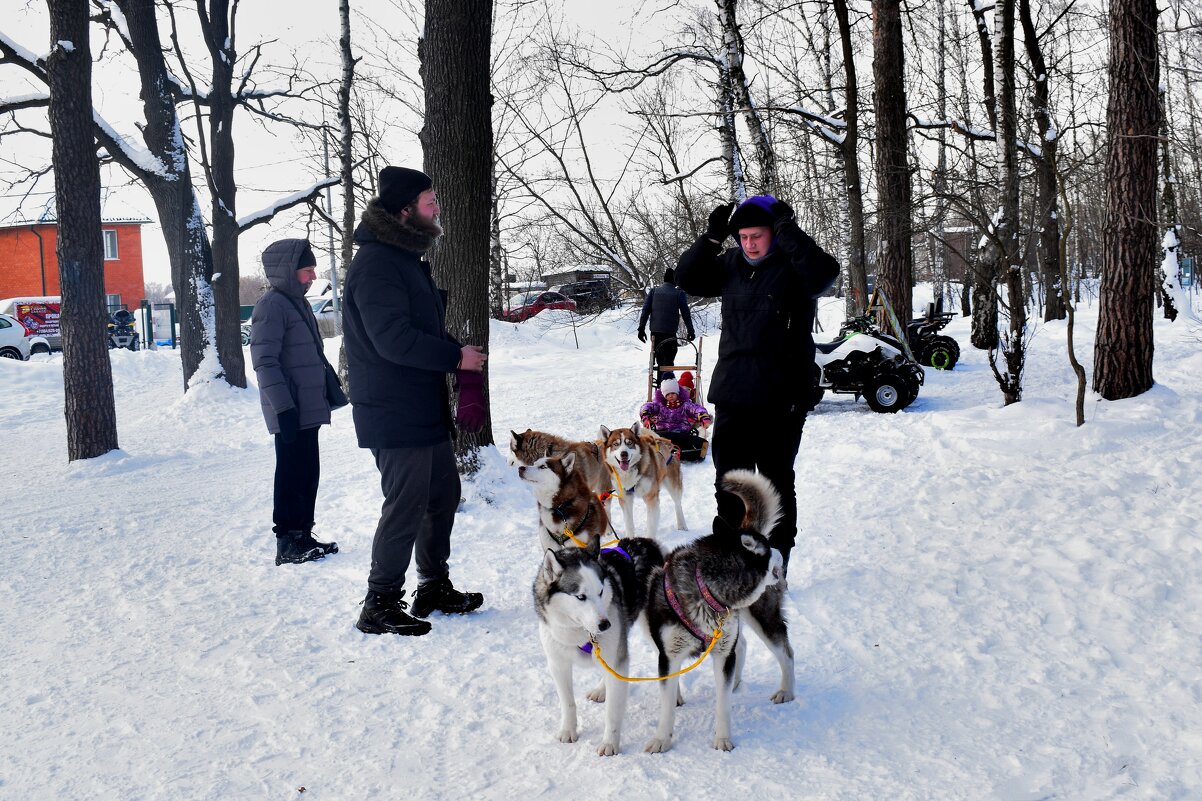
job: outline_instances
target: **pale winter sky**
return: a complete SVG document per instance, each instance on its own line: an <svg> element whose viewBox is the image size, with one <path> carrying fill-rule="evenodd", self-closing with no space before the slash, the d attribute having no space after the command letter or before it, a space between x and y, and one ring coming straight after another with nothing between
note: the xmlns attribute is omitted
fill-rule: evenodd
<svg viewBox="0 0 1202 801"><path fill-rule="evenodd" d="M242 53L261 40L276 40L276 59L283 62L288 51L298 52L309 69L337 76L337 7L335 3L307 0L289 5L287 14L280 14L278 4L248 1L239 6L238 47ZM298 149L294 137L270 135L243 113L237 117L239 194L238 213L241 218L321 179L321 167ZM6 139L0 166L0 221L37 218L49 204L53 212L53 187L50 177L45 178L30 192L27 184L10 190L5 186L27 169L40 167L49 161L49 143L29 137ZM106 216L143 216L153 221L143 228L145 281L170 284L170 267L155 209L147 193L114 167L102 173ZM591 0L561 0L568 24L596 34L599 40L615 46L634 40L650 41L646 25L630 19L643 19L654 10L643 0L620 0L601 8ZM119 132L141 141L132 122L139 117L137 79L127 70L98 71L93 90L95 107ZM26 0L0 0L0 31L33 53L42 54L50 48L46 7ZM241 273L260 272L258 256L267 243L282 236L307 236L323 247L328 235L324 225L306 230L306 213L294 211L246 232L241 243ZM0 69L0 95L11 96L45 90L27 79L17 68ZM421 164L421 150L415 138L403 137L388 143L395 162ZM195 121L184 121L185 134L195 132ZM397 38L419 33L395 28ZM191 13L179 16L185 26L192 23ZM194 179L202 180L193 162ZM208 202L202 199L202 207L208 216ZM93 53L101 44L93 40Z"/></svg>

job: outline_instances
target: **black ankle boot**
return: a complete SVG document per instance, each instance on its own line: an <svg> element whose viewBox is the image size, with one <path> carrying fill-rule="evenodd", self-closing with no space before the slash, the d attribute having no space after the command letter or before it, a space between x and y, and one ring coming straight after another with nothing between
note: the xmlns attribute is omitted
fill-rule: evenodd
<svg viewBox="0 0 1202 801"><path fill-rule="evenodd" d="M298 564L323 558L327 553L315 544L310 544L311 537L306 541L306 532L297 530L289 530L276 535L277 543L277 553L275 562L277 566L287 563Z"/></svg>
<svg viewBox="0 0 1202 801"><path fill-rule="evenodd" d="M391 633L401 635L424 635L430 631L431 623L413 617L406 611L408 604L403 600L404 590L393 593L381 593L369 590L364 600L362 612L356 625L361 632L372 634Z"/></svg>
<svg viewBox="0 0 1202 801"><path fill-rule="evenodd" d="M414 596L412 612L416 616L422 618L426 617L435 610L450 614L463 614L479 608L483 602L483 596L479 593L456 591L448 577L421 583Z"/></svg>
<svg viewBox="0 0 1202 801"><path fill-rule="evenodd" d="M301 543L305 546L311 548L320 548L325 555L339 552L337 542L322 542L318 541L313 537L311 528L302 533Z"/></svg>

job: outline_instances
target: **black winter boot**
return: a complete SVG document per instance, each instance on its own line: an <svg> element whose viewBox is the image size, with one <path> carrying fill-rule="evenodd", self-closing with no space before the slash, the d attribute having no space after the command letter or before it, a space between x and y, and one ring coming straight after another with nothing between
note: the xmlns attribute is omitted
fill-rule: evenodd
<svg viewBox="0 0 1202 801"><path fill-rule="evenodd" d="M470 592L465 593L455 590L449 578L443 578L421 583L414 596L412 612L416 617L425 618L434 610L449 614L464 614L479 608L483 602L483 594Z"/></svg>
<svg viewBox="0 0 1202 801"><path fill-rule="evenodd" d="M320 548L325 555L339 552L337 542L322 542L315 540L312 534L312 530L308 529L302 533L301 543L305 546L311 548Z"/></svg>
<svg viewBox="0 0 1202 801"><path fill-rule="evenodd" d="M327 553L309 538L306 542L306 532L297 530L290 530L276 535L277 543L277 554L275 562L277 566L287 563L298 564L323 558Z"/></svg>
<svg viewBox="0 0 1202 801"><path fill-rule="evenodd" d="M356 625L361 632L372 634L391 633L401 635L424 635L430 631L431 624L423 620L416 619L405 611L409 605L403 600L404 590L393 593L381 593L369 590L364 600L361 614Z"/></svg>

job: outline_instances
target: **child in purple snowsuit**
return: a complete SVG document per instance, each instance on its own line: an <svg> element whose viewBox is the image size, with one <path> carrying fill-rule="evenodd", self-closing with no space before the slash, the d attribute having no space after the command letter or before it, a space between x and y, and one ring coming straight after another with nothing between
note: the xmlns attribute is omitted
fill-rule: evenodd
<svg viewBox="0 0 1202 801"><path fill-rule="evenodd" d="M645 404L640 411L640 419L643 425L679 446L682 460L698 461L704 457L703 438L694 432L698 429L706 429L712 422L712 417L702 405L691 400L682 391L678 381L665 378L657 389L653 401Z"/></svg>

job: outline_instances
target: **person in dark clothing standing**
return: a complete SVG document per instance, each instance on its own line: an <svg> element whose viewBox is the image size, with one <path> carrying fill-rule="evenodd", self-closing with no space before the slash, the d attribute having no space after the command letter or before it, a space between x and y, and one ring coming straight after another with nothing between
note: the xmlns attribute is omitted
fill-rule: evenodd
<svg viewBox="0 0 1202 801"><path fill-rule="evenodd" d="M271 244L262 255L262 263L271 288L257 303L251 317L251 358L258 382L262 409L269 432L274 435L276 458L273 517L277 546L276 564L308 562L338 551L337 544L318 542L313 538L314 510L320 475L318 436L320 426L331 422L331 408L325 393L324 361L318 347L320 341L316 321L303 295L316 278L316 258L307 239L284 239Z"/></svg>
<svg viewBox="0 0 1202 801"><path fill-rule="evenodd" d="M787 560L796 538L796 495L794 466L807 413L812 406L814 346L812 334L816 298L832 285L839 271L838 263L797 226L791 206L767 194L748 198L736 210L733 203L716 207L709 217L706 233L679 258L676 273L677 286L693 295L722 298L722 329L718 358L707 396L716 409L711 448L718 484L725 473L735 468L756 469L772 482L782 497L782 518L770 535L770 542ZM717 515L736 527L744 512L740 499L718 488ZM740 246L723 251L722 242L733 233Z"/></svg>
<svg viewBox="0 0 1202 801"><path fill-rule="evenodd" d="M356 626L365 633L426 634L431 624L423 619L436 610L446 613L468 613L483 604L482 594L455 590L449 577L450 538L461 489L451 442L453 426L446 377L455 373L461 390L457 422L467 429L466 409L483 409L482 372L486 357L480 347L459 344L445 330L445 293L436 287L429 264L421 258L441 234L440 210L431 178L417 170L388 165L379 173L379 196L369 203L353 236L359 248L350 266L343 300L344 334L354 420L359 447L370 448L380 473L384 502L373 542L368 591ZM407 569L416 555L419 582L410 614L403 587Z"/></svg>
<svg viewBox="0 0 1202 801"><path fill-rule="evenodd" d="M673 268L665 270L663 283L649 290L642 309L638 326L638 339L643 342L647 341L647 324L650 319L651 345L657 367L674 365L678 349L676 338L680 319L684 320L689 341L694 340L695 336L686 293L676 287ZM666 370L657 373L657 380L663 380Z"/></svg>

